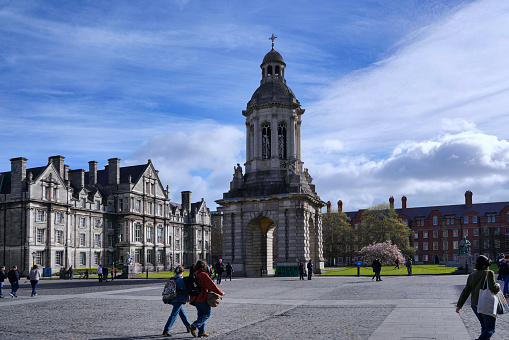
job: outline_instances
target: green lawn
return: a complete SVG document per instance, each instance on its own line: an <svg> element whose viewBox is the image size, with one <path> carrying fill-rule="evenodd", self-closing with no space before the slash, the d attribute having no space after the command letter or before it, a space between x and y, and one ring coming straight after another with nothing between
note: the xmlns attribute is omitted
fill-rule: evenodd
<svg viewBox="0 0 509 340"><path fill-rule="evenodd" d="M167 271L165 272L150 272L148 273L148 278L151 279L163 279L167 278L168 279L174 276L176 272L172 271ZM133 278L140 278L144 279L147 278L147 276L145 272L140 274L139 274ZM189 276L189 271L185 270L183 274L183 277Z"/></svg>
<svg viewBox="0 0 509 340"><path fill-rule="evenodd" d="M458 268L456 267L447 267L444 265L413 265L412 268L412 275L430 275L449 274ZM327 267L325 272L322 276L357 276L357 267ZM400 269L395 269L394 266L383 266L381 272L381 276L390 276L407 275L407 270L405 266L400 266ZM371 267L360 267L360 276L373 276L373 272Z"/></svg>

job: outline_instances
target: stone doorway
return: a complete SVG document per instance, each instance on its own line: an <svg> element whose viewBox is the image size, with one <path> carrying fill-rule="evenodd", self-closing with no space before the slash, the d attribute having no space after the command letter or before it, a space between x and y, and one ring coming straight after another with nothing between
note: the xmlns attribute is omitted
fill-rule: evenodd
<svg viewBox="0 0 509 340"><path fill-rule="evenodd" d="M248 223L248 227L247 229L251 234L249 238L251 239L250 251L252 259L246 266L246 274L249 276L257 276L262 274L266 274L270 275L274 274L274 270L273 266L274 256L277 252L276 245L274 238L276 228L276 224L269 217L260 216L260 217L253 219Z"/></svg>

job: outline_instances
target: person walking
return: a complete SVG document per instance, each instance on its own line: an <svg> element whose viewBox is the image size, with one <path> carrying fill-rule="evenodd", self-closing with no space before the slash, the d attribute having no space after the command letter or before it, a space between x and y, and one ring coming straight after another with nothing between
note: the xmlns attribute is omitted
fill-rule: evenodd
<svg viewBox="0 0 509 340"><path fill-rule="evenodd" d="M411 276L412 274L412 260L410 256L406 259L405 265L407 269L408 276Z"/></svg>
<svg viewBox="0 0 509 340"><path fill-rule="evenodd" d="M509 296L509 254L507 254L504 259L500 261L500 265L498 273L500 274L502 279L504 282L503 293L506 298L508 298Z"/></svg>
<svg viewBox="0 0 509 340"><path fill-rule="evenodd" d="M223 296L226 294L216 286L207 272L207 264L205 260L199 260L195 266L195 274L198 280L198 284L201 288L200 293L196 296L190 296L190 303L196 307L198 314L197 320L190 325L191 334L195 337L208 337L209 333L205 333L205 324L211 315L211 307L207 302L207 293L210 291Z"/></svg>
<svg viewBox="0 0 509 340"><path fill-rule="evenodd" d="M73 270L72 265L71 265L68 270L68 279L71 280L73 279Z"/></svg>
<svg viewBox="0 0 509 340"><path fill-rule="evenodd" d="M31 297L37 296L36 289L38 283L40 279L41 275L40 271L38 270L38 266L34 264L32 268L29 273L30 282L32 287L32 290Z"/></svg>
<svg viewBox="0 0 509 340"><path fill-rule="evenodd" d="M222 276L223 273L225 269L223 264L222 259L219 259L214 268L217 275L217 284L221 284Z"/></svg>
<svg viewBox="0 0 509 340"><path fill-rule="evenodd" d="M382 265L379 259L377 257L373 262L371 267L372 267L374 274L372 281L375 277L376 279L376 281L382 281L380 274L382 266Z"/></svg>
<svg viewBox="0 0 509 340"><path fill-rule="evenodd" d="M396 258L395 261L395 265L394 269L400 269L400 263L399 258Z"/></svg>
<svg viewBox="0 0 509 340"><path fill-rule="evenodd" d="M98 278L99 282L102 282L103 280L103 270L101 266L102 265L98 265L97 270Z"/></svg>
<svg viewBox="0 0 509 340"><path fill-rule="evenodd" d="M4 298L3 293L3 287L5 278L7 278L5 271L5 266L1 266L0 269L0 298Z"/></svg>
<svg viewBox="0 0 509 340"><path fill-rule="evenodd" d="M312 279L313 267L312 259L311 258L307 264L308 276L308 280L311 280Z"/></svg>
<svg viewBox="0 0 509 340"><path fill-rule="evenodd" d="M12 268L7 274L8 279L11 285L11 292L10 294L12 298L13 298L17 297L16 293L19 288L19 278L20 278L18 270L16 265L15 264Z"/></svg>
<svg viewBox="0 0 509 340"><path fill-rule="evenodd" d="M109 269L107 267L103 267L103 278L105 282L108 282Z"/></svg>
<svg viewBox="0 0 509 340"><path fill-rule="evenodd" d="M188 302L189 302L189 296L185 285L183 280L182 275L184 271L184 266L178 265L175 269L175 275L169 280L175 280L176 290L177 296L169 302L173 307L169 317L164 327L162 335L170 337L169 331L179 315L186 328L189 333L191 331L189 327L190 323L186 314L182 306Z"/></svg>
<svg viewBox="0 0 509 340"><path fill-rule="evenodd" d="M299 264L299 276L300 280L304 280L304 275L306 274L304 265L301 261Z"/></svg>
<svg viewBox="0 0 509 340"><path fill-rule="evenodd" d="M228 262L225 268L226 269L226 273L225 282L228 278L229 276L231 282L232 278L232 274L234 271L234 270L230 262Z"/></svg>
<svg viewBox="0 0 509 340"><path fill-rule="evenodd" d="M113 281L115 277L115 270L113 266L111 269L111 281Z"/></svg>
<svg viewBox="0 0 509 340"><path fill-rule="evenodd" d="M457 303L456 312L459 313L470 294L471 296L471 307L474 313L481 325L481 334L477 340L481 340L490 339L495 332L496 318L490 315L478 313L477 310L479 295L479 291L484 287L486 280L488 289L494 294L498 293L500 290L500 286L495 280L495 276L493 271L489 270L490 260L485 256L481 255L476 260L475 268L476 270L468 276L467 283L460 296Z"/></svg>

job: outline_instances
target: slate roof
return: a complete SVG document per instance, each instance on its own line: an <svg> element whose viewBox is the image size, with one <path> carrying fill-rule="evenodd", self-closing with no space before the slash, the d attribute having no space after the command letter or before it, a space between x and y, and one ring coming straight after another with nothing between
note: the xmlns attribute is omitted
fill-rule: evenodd
<svg viewBox="0 0 509 340"><path fill-rule="evenodd" d="M439 211L442 217L452 217L459 218L468 212L475 212L479 216L485 216L490 213L496 213L498 216L505 207L509 206L509 202L494 202L492 203L483 203L473 204L470 206L463 204L439 206L420 207L401 209L394 209L400 215L406 215L411 220L422 217L427 219L432 211ZM346 212L347 216L353 219L358 214L358 210L354 212Z"/></svg>
<svg viewBox="0 0 509 340"><path fill-rule="evenodd" d="M11 193L11 173L10 171L8 172L0 173L0 193L3 194L7 194ZM30 172L32 174L32 178L35 179L45 170L47 166L41 166L43 167L39 167L26 169L26 173L27 177Z"/></svg>
<svg viewBox="0 0 509 340"><path fill-rule="evenodd" d="M266 63L275 62L279 62L285 64L282 55L278 52L276 50L272 49L272 50L268 52L265 56L263 60L262 65Z"/></svg>
<svg viewBox="0 0 509 340"><path fill-rule="evenodd" d="M129 179L129 176L131 176L131 182L133 183L137 182L147 168L148 164L142 164L144 165L139 165L123 167L120 167L120 183L128 183ZM106 165L106 168L101 170L97 170L97 183L102 186L106 186L110 184L108 184L108 170ZM89 185L89 172L85 172L85 185Z"/></svg>
<svg viewBox="0 0 509 340"><path fill-rule="evenodd" d="M293 103L300 104L293 92L285 83L277 81L270 81L262 84L260 86L254 93L251 99L247 105L248 108L254 105L267 103L272 102Z"/></svg>

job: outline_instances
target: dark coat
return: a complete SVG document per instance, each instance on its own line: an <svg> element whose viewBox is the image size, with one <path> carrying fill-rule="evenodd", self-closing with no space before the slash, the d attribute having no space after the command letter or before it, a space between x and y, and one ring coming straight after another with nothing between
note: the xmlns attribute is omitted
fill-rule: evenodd
<svg viewBox="0 0 509 340"><path fill-rule="evenodd" d="M374 272L377 272L381 270L382 266L381 262L377 260L374 260L371 267L372 267Z"/></svg>
<svg viewBox="0 0 509 340"><path fill-rule="evenodd" d="M5 278L7 277L4 270L0 270L0 282L4 282Z"/></svg>
<svg viewBox="0 0 509 340"><path fill-rule="evenodd" d="M7 276L11 284L15 282L19 281L19 274L18 270L11 269L8 273Z"/></svg>

